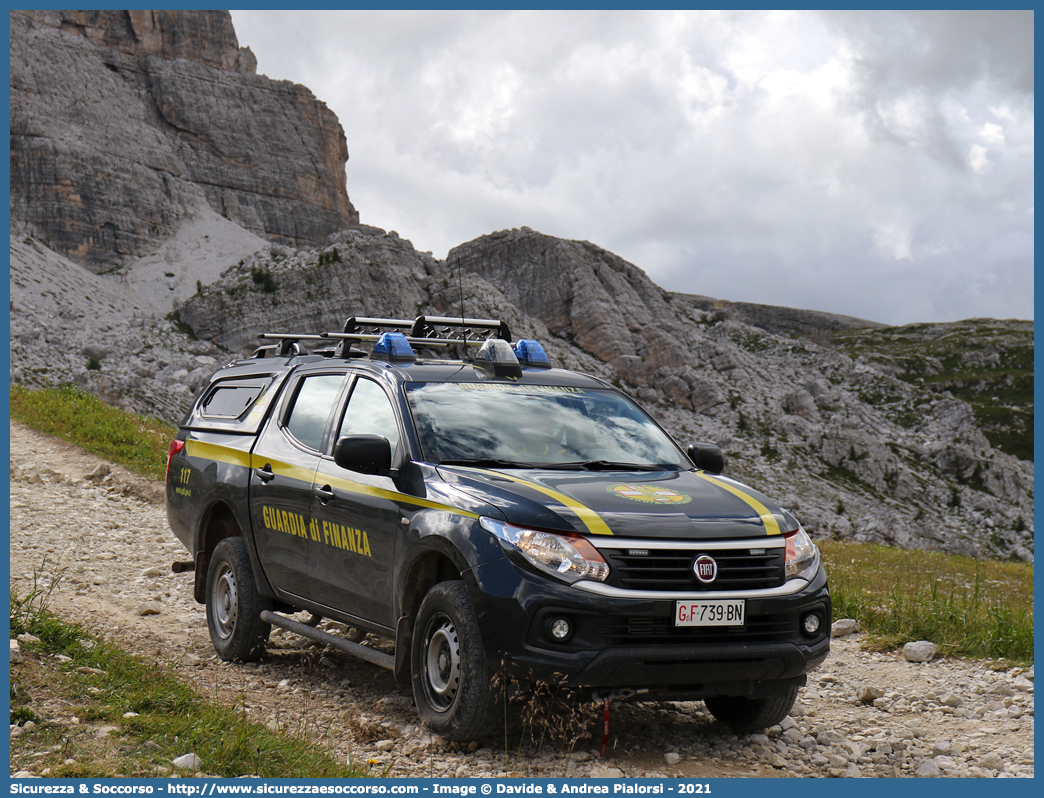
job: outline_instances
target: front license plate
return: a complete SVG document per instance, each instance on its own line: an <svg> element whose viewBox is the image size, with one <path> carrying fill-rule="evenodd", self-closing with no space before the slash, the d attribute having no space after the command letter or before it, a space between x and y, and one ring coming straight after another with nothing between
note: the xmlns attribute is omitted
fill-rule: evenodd
<svg viewBox="0 0 1044 798"><path fill-rule="evenodd" d="M745 599L723 600L677 601L675 613L675 626L743 626L745 616Z"/></svg>

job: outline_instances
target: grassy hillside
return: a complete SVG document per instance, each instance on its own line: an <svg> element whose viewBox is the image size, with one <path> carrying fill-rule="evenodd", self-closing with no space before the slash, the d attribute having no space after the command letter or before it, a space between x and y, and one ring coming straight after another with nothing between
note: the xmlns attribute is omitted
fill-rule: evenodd
<svg viewBox="0 0 1044 798"><path fill-rule="evenodd" d="M818 541L830 582L835 618L855 618L870 634L870 645L881 648L895 647L911 641L928 640L937 643L942 654L1004 659L1020 663L1034 662L1033 564L989 561L932 552L903 550L880 545Z"/></svg>
<svg viewBox="0 0 1044 798"><path fill-rule="evenodd" d="M122 464L132 471L157 480L164 479L169 445L176 433L175 429L157 420L133 414L107 405L98 398L71 386L38 390L13 385L10 389L10 406L12 418L45 433L61 438L105 459Z"/></svg>
<svg viewBox="0 0 1044 798"><path fill-rule="evenodd" d="M854 358L861 357L872 363L892 369L899 379L937 393L948 392L971 405L986 437L995 448L1025 460L1033 461L1033 363L1034 341L1033 321L973 319L954 323L918 324L887 328L838 331L833 334L833 347Z"/></svg>

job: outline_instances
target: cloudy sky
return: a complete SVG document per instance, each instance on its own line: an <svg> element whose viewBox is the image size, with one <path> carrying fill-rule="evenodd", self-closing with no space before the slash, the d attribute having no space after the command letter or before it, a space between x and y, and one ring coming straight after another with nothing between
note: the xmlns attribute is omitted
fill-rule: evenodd
<svg viewBox="0 0 1044 798"><path fill-rule="evenodd" d="M631 261L667 289L728 299L830 311L893 324L978 317L1033 318L1033 12L608 12L238 11L231 12L241 46L252 47L261 74L305 84L338 115L348 140L347 189L364 222L394 231L441 259L451 247L495 230L526 226L550 235L591 241Z"/></svg>

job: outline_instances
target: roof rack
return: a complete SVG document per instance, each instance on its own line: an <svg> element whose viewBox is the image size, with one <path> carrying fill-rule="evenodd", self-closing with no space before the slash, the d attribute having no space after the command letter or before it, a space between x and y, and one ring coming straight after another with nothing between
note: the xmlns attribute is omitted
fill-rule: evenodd
<svg viewBox="0 0 1044 798"><path fill-rule="evenodd" d="M508 325L501 320L445 317L421 315L412 320L352 316L347 319L342 333L324 332L318 334L266 333L259 334L259 339L280 341L278 345L258 347L249 357L288 357L303 354L300 341L340 342L336 349L321 352L338 358L365 357L365 352L351 348L351 342L377 342L385 332L410 331L403 336L410 344L437 347L459 344L468 345L470 339L477 344L488 338L498 338L510 343L512 339ZM462 334L458 337L451 334L458 331Z"/></svg>
<svg viewBox="0 0 1044 798"><path fill-rule="evenodd" d="M512 339L508 326L503 320L444 317L420 315L413 321L410 335L419 338L445 338L453 328L463 330L463 339L449 339L466 341L470 333L475 338L479 338L480 334L475 328L486 329L486 337L496 337L511 343Z"/></svg>
<svg viewBox="0 0 1044 798"><path fill-rule="evenodd" d="M425 343L432 341L467 342L469 338L476 340L483 340L489 337L498 337L510 343L512 339L508 325L502 320L431 316L421 315L412 320L389 319L351 316L347 319L342 333L322 333L324 337L346 338L351 335L355 340L374 340L383 332L410 330L405 336L412 342ZM462 337L451 336L453 330L461 330Z"/></svg>
<svg viewBox="0 0 1044 798"><path fill-rule="evenodd" d="M321 341L325 340L319 335L301 334L288 334L260 333L257 338L265 340L279 340L279 345L258 347L248 357L253 358L272 356L272 357L288 357L303 354L298 341Z"/></svg>

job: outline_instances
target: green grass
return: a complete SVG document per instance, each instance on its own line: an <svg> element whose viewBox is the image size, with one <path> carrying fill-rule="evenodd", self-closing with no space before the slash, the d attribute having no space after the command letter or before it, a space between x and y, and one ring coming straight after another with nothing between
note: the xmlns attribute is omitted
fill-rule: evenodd
<svg viewBox="0 0 1044 798"><path fill-rule="evenodd" d="M339 763L333 755L313 740L274 732L264 725L250 720L242 710L222 706L199 695L160 664L131 655L112 644L93 638L79 626L64 622L46 610L46 594L37 588L25 596L11 595L11 637L24 633L35 635L41 642L22 644L27 661L11 667L11 722L24 726L22 734L11 739L11 770L28 769L38 774L47 767L49 777L96 778L120 776L153 777L175 771L171 760L192 751L202 759L202 772L227 777L254 775L268 778L363 777L382 775ZM61 723L57 705L79 720L78 724ZM99 727L107 727L107 734L99 735Z"/></svg>
<svg viewBox="0 0 1044 798"><path fill-rule="evenodd" d="M159 421L130 413L107 405L99 399L71 386L32 390L14 384L10 390L11 417L38 430L73 443L96 455L120 464L135 472L157 480L164 480L169 444L176 433L175 429Z"/></svg>
<svg viewBox="0 0 1044 798"><path fill-rule="evenodd" d="M990 561L932 552L904 550L878 545L817 541L827 568L836 619L855 618L870 635L871 646L888 649L916 639L936 642L943 654L987 658L998 658L1020 663L1032 663L1034 638L1033 568L1031 564Z"/></svg>

